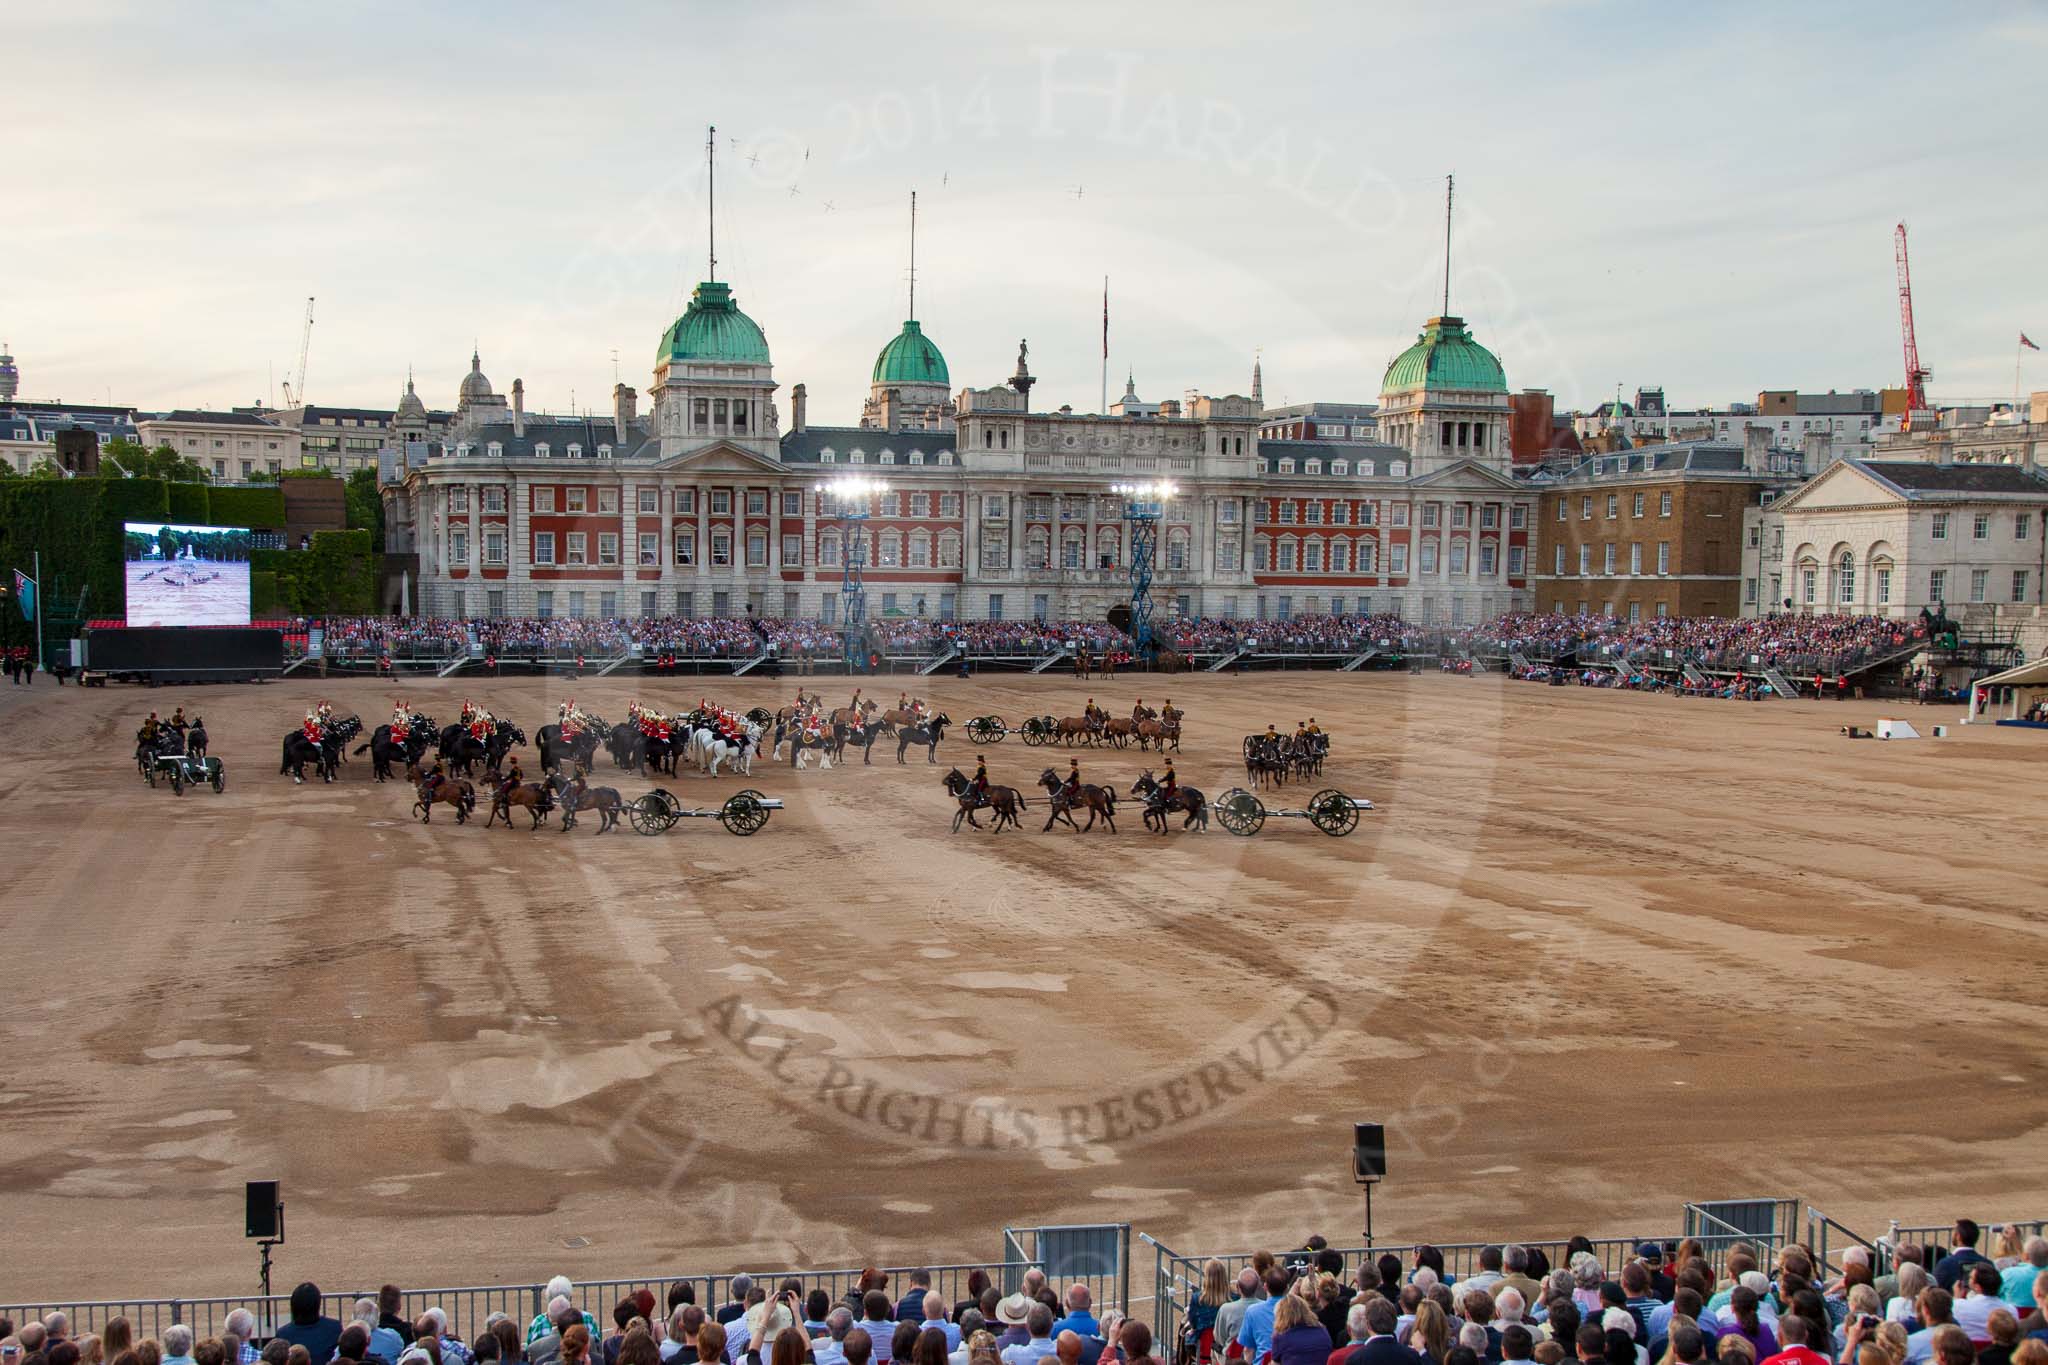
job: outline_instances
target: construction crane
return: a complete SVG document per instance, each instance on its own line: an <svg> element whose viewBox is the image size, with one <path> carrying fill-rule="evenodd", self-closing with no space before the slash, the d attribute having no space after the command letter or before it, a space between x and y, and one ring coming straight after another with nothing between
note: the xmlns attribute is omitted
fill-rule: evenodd
<svg viewBox="0 0 2048 1365"><path fill-rule="evenodd" d="M284 408L289 409L302 405L306 399L304 388L311 334L314 318L314 297L309 296L303 325L301 345L295 379L289 379L283 382Z"/></svg>
<svg viewBox="0 0 2048 1365"><path fill-rule="evenodd" d="M1895 228L1895 248L1903 345L1907 410L1901 428L1911 431L1914 414L1928 410L1926 383L1932 373L1921 366L1918 350L1914 324L1907 242L1907 226L1902 222Z"/></svg>

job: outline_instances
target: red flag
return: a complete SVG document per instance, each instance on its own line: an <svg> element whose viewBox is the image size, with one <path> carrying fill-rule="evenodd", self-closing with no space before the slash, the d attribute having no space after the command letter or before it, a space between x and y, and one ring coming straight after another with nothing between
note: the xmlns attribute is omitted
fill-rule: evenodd
<svg viewBox="0 0 2048 1365"><path fill-rule="evenodd" d="M1103 343L1102 355L1105 360L1109 357L1109 314L1108 281L1105 276L1103 298Z"/></svg>
<svg viewBox="0 0 2048 1365"><path fill-rule="evenodd" d="M2022 347L2039 351L2042 348L2031 340L2023 331L2019 337L2019 343Z"/></svg>

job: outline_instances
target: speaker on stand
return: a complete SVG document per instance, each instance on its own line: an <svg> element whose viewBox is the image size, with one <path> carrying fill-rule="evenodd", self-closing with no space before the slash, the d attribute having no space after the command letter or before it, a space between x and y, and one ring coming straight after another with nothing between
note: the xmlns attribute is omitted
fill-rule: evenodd
<svg viewBox="0 0 2048 1365"><path fill-rule="evenodd" d="M245 1182L245 1238L258 1240L261 1257L260 1270L261 1293L266 1301L271 1297L271 1248L284 1242L284 1205L280 1196L280 1183L274 1180Z"/></svg>
<svg viewBox="0 0 2048 1365"><path fill-rule="evenodd" d="M1355 1181L1364 1186L1366 1199L1365 1247L1370 1248L1373 1244L1372 1217L1372 1194L1374 1186L1385 1177L1387 1168L1384 1126L1379 1123L1354 1123L1353 1173Z"/></svg>

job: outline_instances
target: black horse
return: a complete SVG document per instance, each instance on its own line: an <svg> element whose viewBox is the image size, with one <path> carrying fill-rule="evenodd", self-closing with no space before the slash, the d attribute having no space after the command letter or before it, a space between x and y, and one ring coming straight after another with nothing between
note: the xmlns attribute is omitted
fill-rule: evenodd
<svg viewBox="0 0 2048 1365"><path fill-rule="evenodd" d="M429 746L435 743L438 733L430 718L422 716L411 727L403 744L396 740L389 725L378 725L371 738L353 752L359 755L367 750L373 758L373 775L378 782L392 779L395 769L401 772L408 766L417 765L424 756Z"/></svg>
<svg viewBox="0 0 2048 1365"><path fill-rule="evenodd" d="M573 738L565 739L560 725L553 723L541 727L535 736L543 772L569 766L588 766L596 751L610 732L610 725L592 716Z"/></svg>
<svg viewBox="0 0 2048 1365"><path fill-rule="evenodd" d="M926 746L928 763L936 763L936 747L943 741L945 728L951 724L950 718L943 713L937 713L925 721L899 730L898 762L903 765L907 748L914 744Z"/></svg>
<svg viewBox="0 0 2048 1365"><path fill-rule="evenodd" d="M361 721L353 715L343 719L326 723L320 727L320 739L316 742L306 736L302 730L293 730L283 740L280 774L290 773L296 783L304 783L304 765L311 762L322 782L334 782L344 756L347 742L361 732Z"/></svg>
<svg viewBox="0 0 2048 1365"><path fill-rule="evenodd" d="M1148 769L1131 787L1131 795L1145 798L1147 803L1143 815L1145 826L1163 835L1167 832L1167 818L1176 811L1185 813L1182 829L1198 828L1204 831L1208 829L1209 811L1205 796L1200 790L1185 786L1178 787L1172 799L1163 801L1159 797L1160 785Z"/></svg>
<svg viewBox="0 0 2048 1365"><path fill-rule="evenodd" d="M451 725L440 730L438 738L438 757L448 764L450 773L469 775L472 765L480 764L487 768L499 768L506 753L515 745L525 745L524 734L507 720L497 719L486 739L478 741L464 725Z"/></svg>
<svg viewBox="0 0 2048 1365"><path fill-rule="evenodd" d="M196 717L187 731L185 741L187 754L195 758L202 759L206 757L209 744L209 738L202 718Z"/></svg>
<svg viewBox="0 0 2048 1365"><path fill-rule="evenodd" d="M600 822L596 832L600 834L617 827L624 802L617 788L591 786L580 770L572 780L557 772L551 773L543 785L562 809L562 830L566 832L575 827L577 812L594 809L599 812Z"/></svg>
<svg viewBox="0 0 2048 1365"><path fill-rule="evenodd" d="M885 719L875 718L863 724L849 725L836 721L833 729L832 756L835 762L843 762L846 749L851 745L857 745L862 749L864 765L870 763L872 747L878 736L894 732L894 725Z"/></svg>

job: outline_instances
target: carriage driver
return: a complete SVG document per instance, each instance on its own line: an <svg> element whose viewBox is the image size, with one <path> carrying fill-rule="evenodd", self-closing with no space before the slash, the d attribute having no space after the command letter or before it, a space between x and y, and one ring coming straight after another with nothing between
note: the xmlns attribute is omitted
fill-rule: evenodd
<svg viewBox="0 0 2048 1365"><path fill-rule="evenodd" d="M1277 741L1278 739L1276 728L1273 723L1269 722L1264 739L1271 741Z"/></svg>
<svg viewBox="0 0 2048 1365"><path fill-rule="evenodd" d="M168 723L171 728L181 735L189 728L189 723L185 717L182 706L175 708L174 714Z"/></svg>
<svg viewBox="0 0 2048 1365"><path fill-rule="evenodd" d="M1312 736L1320 735L1321 731L1315 717L1311 716L1308 720L1306 726L1306 732Z"/></svg>
<svg viewBox="0 0 2048 1365"><path fill-rule="evenodd" d="M151 711L138 732L139 742L147 746L153 746L156 741L160 726L160 722L156 712Z"/></svg>
<svg viewBox="0 0 2048 1365"><path fill-rule="evenodd" d="M1294 739L1297 744L1305 743L1308 737L1309 733L1306 722L1298 721Z"/></svg>
<svg viewBox="0 0 2048 1365"><path fill-rule="evenodd" d="M1178 796L1179 786L1172 759L1169 755L1165 760L1163 774L1157 789L1159 804L1163 806L1172 802Z"/></svg>
<svg viewBox="0 0 2048 1365"><path fill-rule="evenodd" d="M970 786L978 801L986 803L989 786L985 755L976 754L977 765Z"/></svg>
<svg viewBox="0 0 2048 1365"><path fill-rule="evenodd" d="M1070 757L1070 770L1060 792L1061 799L1070 805L1079 799L1079 792L1082 784L1077 757Z"/></svg>
<svg viewBox="0 0 2048 1365"><path fill-rule="evenodd" d="M521 785L524 779L519 764L518 756L512 753L509 757L509 766L505 775L505 786L514 787Z"/></svg>

